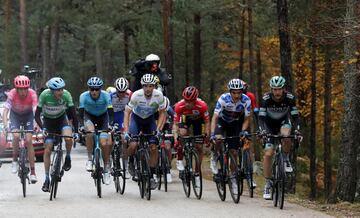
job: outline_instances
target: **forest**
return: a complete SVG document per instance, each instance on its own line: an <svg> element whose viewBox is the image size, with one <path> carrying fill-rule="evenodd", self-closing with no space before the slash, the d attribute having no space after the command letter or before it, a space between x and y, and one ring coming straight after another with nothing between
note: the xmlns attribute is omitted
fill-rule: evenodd
<svg viewBox="0 0 360 218"><path fill-rule="evenodd" d="M194 85L200 89L200 97L206 101L212 111L219 96L225 92L228 80L236 77L245 80L258 99L270 89L268 80L274 75L283 75L287 81L287 89L295 94L301 115L301 128L304 139L297 157L306 165L297 172L306 175L307 197L312 200L322 199L328 202L346 201L353 202L360 200L360 103L360 35L360 2L355 0L220 0L79 0L1 0L0 17L0 80L8 85L16 75L23 73L23 66L28 65L39 72L35 79L37 88L44 87L47 80L54 76L61 76L66 82L66 86L77 102L79 94L85 90L87 79L95 75L101 77L107 86L112 86L116 78L124 76L131 80L129 70L135 61L151 53L160 55L161 65L172 78L167 92L172 104L181 97L181 91L188 85ZM261 149L257 146L256 159L261 159Z"/></svg>

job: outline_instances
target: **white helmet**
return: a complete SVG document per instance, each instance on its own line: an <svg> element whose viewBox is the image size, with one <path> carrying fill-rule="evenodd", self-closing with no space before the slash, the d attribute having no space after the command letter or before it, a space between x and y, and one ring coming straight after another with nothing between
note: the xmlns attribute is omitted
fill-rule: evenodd
<svg viewBox="0 0 360 218"><path fill-rule="evenodd" d="M122 92L126 91L129 87L129 83L127 79L123 77L118 78L115 82L115 86L117 90L117 91Z"/></svg>
<svg viewBox="0 0 360 218"><path fill-rule="evenodd" d="M244 89L242 81L239 79L233 79L229 81L228 85L228 89L229 91L232 90L242 90Z"/></svg>
<svg viewBox="0 0 360 218"><path fill-rule="evenodd" d="M152 74L145 74L141 79L141 85L150 84L155 85L156 83L156 78L155 78L156 76Z"/></svg>
<svg viewBox="0 0 360 218"><path fill-rule="evenodd" d="M273 88L283 88L285 84L285 82L286 82L284 77L280 76L273 76L270 80L270 87Z"/></svg>
<svg viewBox="0 0 360 218"><path fill-rule="evenodd" d="M148 62L156 62L158 63L158 67L160 67L160 63L161 64L159 56L155 54L150 54L146 56L145 61Z"/></svg>

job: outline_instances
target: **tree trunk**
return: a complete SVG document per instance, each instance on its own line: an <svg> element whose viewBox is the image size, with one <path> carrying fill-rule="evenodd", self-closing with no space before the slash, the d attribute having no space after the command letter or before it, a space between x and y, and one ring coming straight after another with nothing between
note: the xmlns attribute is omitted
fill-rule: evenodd
<svg viewBox="0 0 360 218"><path fill-rule="evenodd" d="M50 42L50 31L48 26L45 26L43 30L42 45L42 84L45 84L46 82L50 77L49 71L50 47L49 40Z"/></svg>
<svg viewBox="0 0 360 218"><path fill-rule="evenodd" d="M331 85L332 69L332 65L330 57L330 51L326 47L325 52L325 70L324 89L325 87L324 94L324 155L323 153L324 159L324 171L325 175L324 177L325 195L325 199L329 199L331 195L332 189L332 175L331 152L331 108Z"/></svg>
<svg viewBox="0 0 360 218"><path fill-rule="evenodd" d="M128 70L129 70L130 59L129 56L129 26L128 28L125 24L123 31L124 50L124 55L125 67L125 71Z"/></svg>
<svg viewBox="0 0 360 218"><path fill-rule="evenodd" d="M57 75L56 68L56 64L58 48L59 38L59 22L58 17L56 17L54 22L51 26L50 31L50 53L49 68L49 72L51 76L53 76Z"/></svg>
<svg viewBox="0 0 360 218"><path fill-rule="evenodd" d="M4 3L5 24L4 39L4 60L5 58L4 65L4 74L5 72L7 78L10 78L11 76L11 66L12 60L11 56L12 51L11 46L11 33L10 29L11 21L11 0L5 0ZM2 79L5 79L2 74Z"/></svg>
<svg viewBox="0 0 360 218"><path fill-rule="evenodd" d="M262 73L262 69L261 54L259 46L256 50L256 56L257 76L256 81L257 79L256 86L256 93L257 98L256 98L259 103L262 98L262 81L261 77ZM254 140L255 150L255 159L256 161L260 161L261 159L261 152L260 154L261 149L261 145L255 141ZM256 125L254 126L258 126L257 120L256 121Z"/></svg>
<svg viewBox="0 0 360 218"><path fill-rule="evenodd" d="M96 70L96 75L101 76L102 76L104 72L102 71L104 70L103 67L103 56L101 48L99 42L96 42L95 48Z"/></svg>
<svg viewBox="0 0 360 218"><path fill-rule="evenodd" d="M344 54L346 62L345 66L344 77L344 113L342 135L342 142L339 151L339 161L337 179L336 196L342 200L350 202L354 201L356 191L357 175L357 168L360 167L356 165L357 161L357 156L360 140L360 135L358 132L360 125L359 121L360 101L359 97L360 95L360 77L359 68L360 70L359 62L354 63L350 60L359 58L355 56L355 51L359 49L356 40L357 30L353 26L356 16L354 11L356 7L358 7L360 3L355 0L347 0L347 11L345 19L345 28L344 32L346 35L344 46Z"/></svg>
<svg viewBox="0 0 360 218"><path fill-rule="evenodd" d="M287 0L277 0L277 6L278 22L280 45L280 50L281 70L281 74L285 77L286 81L287 90L288 90L293 93L293 86L294 86L292 78L292 70L291 49L291 45L289 33L289 29L290 29L288 21L288 11Z"/></svg>
<svg viewBox="0 0 360 218"><path fill-rule="evenodd" d="M193 39L193 78L194 84L198 89L201 93L201 70L202 72L201 61L201 17L200 12L196 12L193 17L194 22Z"/></svg>
<svg viewBox="0 0 360 218"><path fill-rule="evenodd" d="M309 151L310 165L310 189L311 187L310 198L315 200L316 196L316 90L316 78L317 70L316 66L317 60L316 50L317 46L313 40L311 43L311 73L312 77L311 84L311 123Z"/></svg>
<svg viewBox="0 0 360 218"><path fill-rule="evenodd" d="M172 0L164 0L162 1L163 7L163 30L164 38L165 58L166 70L170 77L171 77L170 82L170 83L167 88L167 94L170 100L170 102L174 102L175 98L175 86L174 79L173 52L173 32L171 20L172 18L172 4L173 4Z"/></svg>
<svg viewBox="0 0 360 218"><path fill-rule="evenodd" d="M185 61L184 59L185 65L185 86L189 86L189 79L190 81L189 76L189 39L187 26L187 22L186 21L185 28Z"/></svg>
<svg viewBox="0 0 360 218"><path fill-rule="evenodd" d="M244 47L245 29L245 9L242 9L241 15L240 28L241 28L240 33L240 38L239 55L239 78L243 78L244 59ZM245 0L243 0L242 3L244 4L246 3Z"/></svg>
<svg viewBox="0 0 360 218"><path fill-rule="evenodd" d="M249 80L250 84L254 85L255 88L255 86L254 69L253 62L253 40L253 32L252 13L252 9L253 5L252 4L252 0L248 0L248 39L249 58Z"/></svg>
<svg viewBox="0 0 360 218"><path fill-rule="evenodd" d="M26 6L26 1L24 0L20 0L20 36L21 54L21 70L23 66L29 64L28 61L27 42L27 25Z"/></svg>

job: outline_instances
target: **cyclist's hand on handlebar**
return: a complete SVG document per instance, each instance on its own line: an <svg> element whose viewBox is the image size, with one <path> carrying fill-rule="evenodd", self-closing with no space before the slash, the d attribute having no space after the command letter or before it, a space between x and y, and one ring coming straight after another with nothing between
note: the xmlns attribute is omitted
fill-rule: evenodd
<svg viewBox="0 0 360 218"><path fill-rule="evenodd" d="M241 131L239 135L241 138L245 138L249 135L248 131L244 130L245 131Z"/></svg>
<svg viewBox="0 0 360 218"><path fill-rule="evenodd" d="M157 129L155 132L155 134L159 139L162 135L162 131Z"/></svg>
<svg viewBox="0 0 360 218"><path fill-rule="evenodd" d="M124 132L124 139L126 140L130 140L131 138L128 132Z"/></svg>
<svg viewBox="0 0 360 218"><path fill-rule="evenodd" d="M73 137L76 142L79 142L80 141L80 137L79 133L75 133L74 132Z"/></svg>
<svg viewBox="0 0 360 218"><path fill-rule="evenodd" d="M78 130L78 132L79 132L83 133L85 130L84 126L80 126Z"/></svg>

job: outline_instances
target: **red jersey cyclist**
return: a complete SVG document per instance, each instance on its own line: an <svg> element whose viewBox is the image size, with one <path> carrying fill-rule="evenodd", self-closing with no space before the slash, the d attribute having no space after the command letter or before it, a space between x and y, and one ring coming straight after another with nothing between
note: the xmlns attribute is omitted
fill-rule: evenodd
<svg viewBox="0 0 360 218"><path fill-rule="evenodd" d="M182 94L183 100L179 101L175 106L175 113L173 121L173 129L172 129L175 141L175 145L177 148L177 160L176 165L178 170L180 171L184 170L183 157L183 150L182 146L178 142L178 136L185 136L189 134L189 129L192 125L193 129L193 134L194 136L202 134L202 124L205 124L205 132L208 137L210 134L210 119L207 104L199 98L198 99L199 92L197 88L192 86L188 86L190 87L185 88ZM203 151L202 144L196 144L195 146L199 155L200 159L200 165L202 160L203 155ZM200 186L200 178L195 176L195 181L197 186Z"/></svg>

